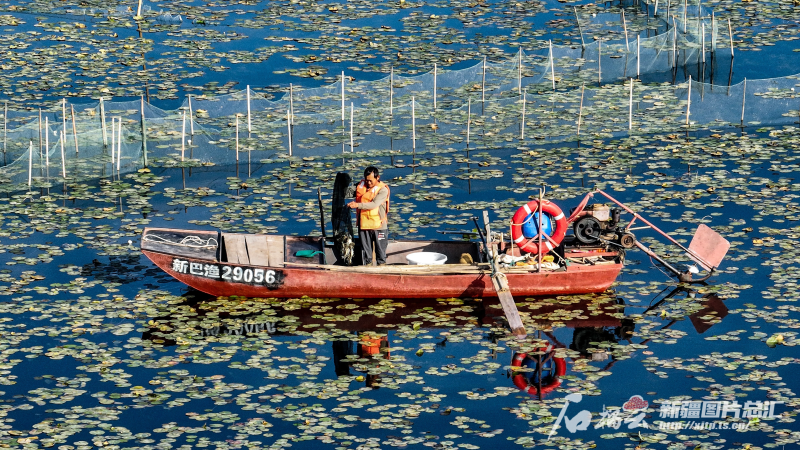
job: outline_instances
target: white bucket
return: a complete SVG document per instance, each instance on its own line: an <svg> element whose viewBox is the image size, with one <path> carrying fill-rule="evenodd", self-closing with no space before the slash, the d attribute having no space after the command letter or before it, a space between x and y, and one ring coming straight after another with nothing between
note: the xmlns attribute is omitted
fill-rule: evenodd
<svg viewBox="0 0 800 450"><path fill-rule="evenodd" d="M408 264L413 265L440 265L444 264L447 260L447 256L443 254L435 252L418 252L407 255L406 257Z"/></svg>

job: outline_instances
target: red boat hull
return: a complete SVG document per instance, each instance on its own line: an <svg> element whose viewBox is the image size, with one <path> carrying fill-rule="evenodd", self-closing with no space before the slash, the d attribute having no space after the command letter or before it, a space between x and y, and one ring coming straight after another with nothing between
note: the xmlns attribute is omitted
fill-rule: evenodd
<svg viewBox="0 0 800 450"><path fill-rule="evenodd" d="M263 298L295 298L305 296L323 298L487 298L497 297L489 273L441 273L425 274L365 273L337 271L322 268L286 267L274 268L225 263L188 257L177 257L173 255L142 249L143 253L160 268L176 279L193 288L214 296L237 296ZM573 265L562 271L534 273L507 273L508 283L513 296L533 296L599 293L609 288L620 272L622 264L615 263L598 265ZM271 284L253 282L253 272L260 275L262 280L271 277ZM204 276L202 266L214 266L214 277ZM232 280L238 272L241 282ZM249 272L250 282L245 281ZM228 274L228 279L224 279L224 274ZM179 258L180 265L174 262Z"/></svg>

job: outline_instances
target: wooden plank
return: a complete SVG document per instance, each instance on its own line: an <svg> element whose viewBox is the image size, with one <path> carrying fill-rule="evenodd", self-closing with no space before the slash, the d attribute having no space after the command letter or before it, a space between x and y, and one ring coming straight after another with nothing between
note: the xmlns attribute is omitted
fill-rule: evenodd
<svg viewBox="0 0 800 450"><path fill-rule="evenodd" d="M471 265L435 265L431 266L413 265L371 266L342 266L304 263L286 262L285 266L301 268L316 269L322 269L332 271L377 274L480 274L485 273L489 270L488 266L484 264L480 267Z"/></svg>
<svg viewBox="0 0 800 450"><path fill-rule="evenodd" d="M243 264L250 264L245 243L244 235L230 234L223 234L223 239L225 243L225 247L227 256L227 261L232 263Z"/></svg>
<svg viewBox="0 0 800 450"><path fill-rule="evenodd" d="M268 256L268 266L273 267L283 267L285 259L284 256L284 236L267 235L266 237Z"/></svg>
<svg viewBox="0 0 800 450"><path fill-rule="evenodd" d="M496 272L491 276L493 286L497 294L513 335L519 339L523 339L527 336L513 297L510 292L506 277L503 273ZM489 248L493 250L494 257L496 258L497 247L495 247L491 239L491 233L488 214L488 211L483 211L483 218L487 243Z"/></svg>
<svg viewBox="0 0 800 450"><path fill-rule="evenodd" d="M245 235L245 238L250 264L258 266L269 266L269 260L268 243L264 235Z"/></svg>
<svg viewBox="0 0 800 450"><path fill-rule="evenodd" d="M509 290L505 275L501 273L497 273L492 279L493 285L498 295L499 300L503 309L513 335L520 339L526 338L526 332L520 317L513 297Z"/></svg>

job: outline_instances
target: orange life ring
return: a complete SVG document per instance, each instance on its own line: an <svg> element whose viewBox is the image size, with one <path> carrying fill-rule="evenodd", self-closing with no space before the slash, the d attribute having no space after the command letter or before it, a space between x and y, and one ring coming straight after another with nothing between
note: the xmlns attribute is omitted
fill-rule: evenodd
<svg viewBox="0 0 800 450"><path fill-rule="evenodd" d="M537 385L530 385L524 373L520 372L513 375L512 380L515 386L524 392L531 394L546 394L558 388L561 383L560 377L566 374L566 361L562 358L551 357L553 364L550 375L552 377L547 383L543 383L540 392ZM514 367L522 367L525 360L533 358L528 358L527 353L516 353L512 361L512 372ZM552 352L552 345L539 350L548 353Z"/></svg>
<svg viewBox="0 0 800 450"><path fill-rule="evenodd" d="M518 245L520 249L529 253L539 254L538 239L534 237L530 238L526 238L522 231L522 226L528 219L528 217L536 212L538 208L538 200L534 200L519 208L512 219L511 233L513 242ZM542 244L547 247L548 252L561 243L567 231L567 220L561 209L553 203L547 200L543 200L541 210L552 217L555 222L555 230L549 238L542 236Z"/></svg>

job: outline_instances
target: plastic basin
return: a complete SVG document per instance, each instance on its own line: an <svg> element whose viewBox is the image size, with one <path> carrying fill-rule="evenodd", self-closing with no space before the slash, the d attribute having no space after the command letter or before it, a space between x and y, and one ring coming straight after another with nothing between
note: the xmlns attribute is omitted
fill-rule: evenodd
<svg viewBox="0 0 800 450"><path fill-rule="evenodd" d="M418 252L407 255L406 257L408 264L413 265L440 265L444 264L447 260L447 256L443 254L435 252Z"/></svg>

